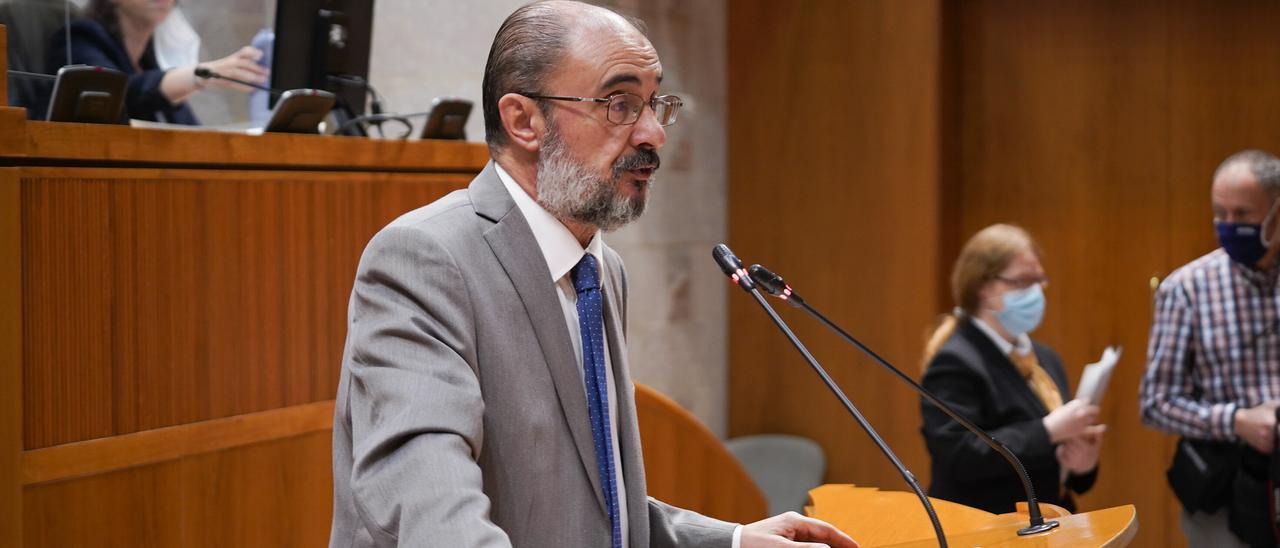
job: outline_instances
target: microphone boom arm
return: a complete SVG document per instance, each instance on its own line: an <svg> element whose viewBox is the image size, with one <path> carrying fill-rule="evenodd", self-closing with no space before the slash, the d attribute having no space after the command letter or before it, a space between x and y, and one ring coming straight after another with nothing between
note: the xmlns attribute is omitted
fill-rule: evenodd
<svg viewBox="0 0 1280 548"><path fill-rule="evenodd" d="M1048 531L1060 525L1057 521L1046 521L1042 514L1028 474L1019 459L1001 442L971 422L919 384L808 304L774 273L757 264L750 267L749 274L759 287L764 287L766 291L802 309L847 342L853 345L879 365L913 388L916 392L972 433L976 435L1000 455L1016 470L1026 492L1030 522L1029 526L1018 531L1019 536L1024 536Z"/></svg>

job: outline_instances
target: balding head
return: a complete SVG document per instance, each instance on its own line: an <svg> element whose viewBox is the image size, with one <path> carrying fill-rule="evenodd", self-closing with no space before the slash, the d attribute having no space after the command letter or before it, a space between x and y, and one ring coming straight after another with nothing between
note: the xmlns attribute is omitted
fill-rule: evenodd
<svg viewBox="0 0 1280 548"><path fill-rule="evenodd" d="M644 35L646 29L641 21L621 15L608 9L571 0L543 0L526 5L513 12L503 23L495 36L487 61L482 87L482 105L487 141L492 155L508 142L498 107L498 100L508 93L545 93L543 87L567 52L582 45L584 37L603 31Z"/></svg>

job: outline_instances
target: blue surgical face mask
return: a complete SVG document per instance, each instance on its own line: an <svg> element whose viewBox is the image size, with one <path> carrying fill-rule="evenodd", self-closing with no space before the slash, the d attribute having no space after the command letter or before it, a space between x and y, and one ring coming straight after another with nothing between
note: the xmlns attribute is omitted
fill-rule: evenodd
<svg viewBox="0 0 1280 548"><path fill-rule="evenodd" d="M1045 303L1043 291L1040 284L1036 283L1025 289L1007 292L1003 296L1004 309L997 313L997 319L1003 328L1011 335L1015 337L1028 333L1037 328L1044 315Z"/></svg>

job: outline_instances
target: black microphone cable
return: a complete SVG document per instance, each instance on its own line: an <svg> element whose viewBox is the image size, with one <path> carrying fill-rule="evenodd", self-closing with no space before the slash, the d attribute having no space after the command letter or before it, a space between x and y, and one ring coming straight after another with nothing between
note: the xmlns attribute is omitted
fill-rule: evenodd
<svg viewBox="0 0 1280 548"><path fill-rule="evenodd" d="M905 466L814 357L761 295L748 271L744 268L740 260L723 243L713 247L713 257L724 273L741 288L752 296L770 318L779 328L836 397L901 475L921 502L930 520L939 544L943 548L948 546L941 524L929 499L914 476Z"/></svg>
<svg viewBox="0 0 1280 548"><path fill-rule="evenodd" d="M194 71L194 76L201 79L217 79L224 80L267 92L273 96L280 96L283 92L279 90L259 84L227 76L218 73L204 66L197 65Z"/></svg>
<svg viewBox="0 0 1280 548"><path fill-rule="evenodd" d="M1045 521L1028 474L1019 459L1002 443L961 415L951 407L876 353L805 302L781 277L758 264L753 264L747 272L748 276L768 293L804 310L847 342L853 345L878 364L912 387L915 391L983 441L1003 457L1017 472L1027 496L1030 525L1017 531L1021 537L1051 530L1060 524L1056 521Z"/></svg>

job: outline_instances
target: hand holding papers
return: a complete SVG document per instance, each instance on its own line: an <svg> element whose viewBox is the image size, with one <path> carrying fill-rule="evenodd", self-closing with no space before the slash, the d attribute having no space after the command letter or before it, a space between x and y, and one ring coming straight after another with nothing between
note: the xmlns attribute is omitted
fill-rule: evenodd
<svg viewBox="0 0 1280 548"><path fill-rule="evenodd" d="M1087 365L1084 370L1076 392L1076 398L1087 401L1094 405L1099 405L1108 385L1113 370L1121 354L1121 349L1116 347L1107 347L1099 361L1095 363Z"/></svg>

